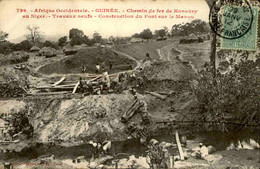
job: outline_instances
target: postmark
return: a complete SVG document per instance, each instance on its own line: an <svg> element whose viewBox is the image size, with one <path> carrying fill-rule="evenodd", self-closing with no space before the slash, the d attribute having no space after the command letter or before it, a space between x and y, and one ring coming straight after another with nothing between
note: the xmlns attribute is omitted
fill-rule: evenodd
<svg viewBox="0 0 260 169"><path fill-rule="evenodd" d="M253 12L249 3L247 0L216 0L211 7L209 17L209 23L213 31L219 36L226 39L237 39L243 36L248 33L251 28L254 18Z"/></svg>
<svg viewBox="0 0 260 169"><path fill-rule="evenodd" d="M239 49L246 50L251 50L255 51L257 49L258 31L258 16L259 14L258 7L252 7L253 17L254 18L251 26L248 32L240 38L232 39L221 38L220 48L223 49L234 49L241 50Z"/></svg>

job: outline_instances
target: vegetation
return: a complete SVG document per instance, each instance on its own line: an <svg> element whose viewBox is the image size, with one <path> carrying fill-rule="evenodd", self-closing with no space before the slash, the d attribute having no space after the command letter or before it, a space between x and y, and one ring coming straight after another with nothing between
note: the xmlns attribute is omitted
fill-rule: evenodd
<svg viewBox="0 0 260 169"><path fill-rule="evenodd" d="M38 43L42 42L43 41L43 37L42 32L39 31L40 27L36 26L29 25L29 26L26 27L26 28L29 32L30 33L26 35L26 39L30 42L35 45Z"/></svg>
<svg viewBox="0 0 260 169"><path fill-rule="evenodd" d="M199 19L197 19L190 22L188 22L184 24L176 24L172 26L171 32L172 36L183 36L188 35L192 33L198 34L203 33L209 33L210 29L207 23L206 22Z"/></svg>
<svg viewBox="0 0 260 169"><path fill-rule="evenodd" d="M210 66L207 66L205 70L203 70L199 73L200 77L199 83L195 93L197 97L199 104L199 113L206 118L211 117L211 121L225 122L226 120L230 120L235 121L242 124L242 127L247 125L250 123L259 121L260 115L260 105L259 101L260 95L260 81L259 58L256 62L247 59L248 53L244 53L241 55L246 57L238 64L233 63L232 58L228 65L232 68L231 71L225 74L220 74L219 72L215 75ZM225 131L226 129L223 122L222 130Z"/></svg>
<svg viewBox="0 0 260 169"><path fill-rule="evenodd" d="M0 32L0 42L5 41L8 37L9 34L5 32L1 31Z"/></svg>
<svg viewBox="0 0 260 169"><path fill-rule="evenodd" d="M55 49L58 49L59 48L57 44L55 42L47 41L49 40L45 41L43 44L43 47L51 47Z"/></svg>
<svg viewBox="0 0 260 169"><path fill-rule="evenodd" d="M159 30L155 30L155 37L161 37L162 38L166 36L168 32L168 28L167 27L163 27L165 28Z"/></svg>
<svg viewBox="0 0 260 169"><path fill-rule="evenodd" d="M153 35L150 29L146 29L144 30L140 33L140 37L143 39L147 39L145 40L149 41L147 40L152 39Z"/></svg>
<svg viewBox="0 0 260 169"><path fill-rule="evenodd" d="M65 37L61 37L58 41L58 45L62 47L66 45L67 41L67 36L63 36Z"/></svg>

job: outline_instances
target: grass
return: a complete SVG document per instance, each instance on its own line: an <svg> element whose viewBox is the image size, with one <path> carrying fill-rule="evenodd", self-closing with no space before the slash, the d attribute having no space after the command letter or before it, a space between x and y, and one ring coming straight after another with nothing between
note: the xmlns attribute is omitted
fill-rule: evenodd
<svg viewBox="0 0 260 169"><path fill-rule="evenodd" d="M86 72L89 73L95 73L96 65L97 63L102 64L100 63L105 62L105 67L109 72L109 73L113 73L125 70L129 70L130 69L130 65L134 68L136 64L135 61L129 59L124 56L113 53L110 49L96 48L91 48L93 49L88 49L80 50L72 57L55 62L42 67L38 70L42 73L46 74L59 73L57 74L73 73L81 73L82 67L85 66L86 68ZM111 61L113 65L113 67L111 71L109 69L109 65Z"/></svg>
<svg viewBox="0 0 260 169"><path fill-rule="evenodd" d="M120 52L122 52L131 56L138 60L143 60L145 57L146 53L149 53L151 58L155 59L159 59L159 57L157 49L159 49L167 45L169 45L175 41L173 40L168 40L164 41L152 41L140 43L135 43L127 45L118 46L112 47L116 50Z"/></svg>

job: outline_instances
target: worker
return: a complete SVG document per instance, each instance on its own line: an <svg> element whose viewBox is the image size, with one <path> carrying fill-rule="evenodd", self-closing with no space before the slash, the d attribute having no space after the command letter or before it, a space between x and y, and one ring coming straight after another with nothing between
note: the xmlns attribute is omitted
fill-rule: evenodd
<svg viewBox="0 0 260 169"><path fill-rule="evenodd" d="M101 143L96 143L92 141L89 142L94 148L93 158L98 158L100 154L101 147L102 147Z"/></svg>
<svg viewBox="0 0 260 169"><path fill-rule="evenodd" d="M149 60L151 60L149 53L146 53L145 60L144 58L143 63Z"/></svg>
<svg viewBox="0 0 260 169"><path fill-rule="evenodd" d="M104 60L101 64L101 71L104 72L106 71L105 63Z"/></svg>
<svg viewBox="0 0 260 169"><path fill-rule="evenodd" d="M102 80L104 84L105 84L108 89L110 89L110 79L107 71L103 72L103 79Z"/></svg>
<svg viewBox="0 0 260 169"><path fill-rule="evenodd" d="M110 72L112 70L113 66L113 65L112 61L109 62L109 66Z"/></svg>
<svg viewBox="0 0 260 169"><path fill-rule="evenodd" d="M110 142L112 141L104 141L103 144L103 150L104 154L108 154L111 148L112 143Z"/></svg>
<svg viewBox="0 0 260 169"><path fill-rule="evenodd" d="M86 67L84 66L82 66L82 73L85 73L86 71Z"/></svg>
<svg viewBox="0 0 260 169"><path fill-rule="evenodd" d="M134 98L138 100L139 100L139 104L140 104L139 110L138 110L140 114L142 117L142 123L145 124L149 124L150 122L148 115L147 106L147 104L145 100L139 96L135 90L134 88L133 90L134 94Z"/></svg>
<svg viewBox="0 0 260 169"><path fill-rule="evenodd" d="M100 66L97 62L96 67L96 73L98 74L100 71Z"/></svg>
<svg viewBox="0 0 260 169"><path fill-rule="evenodd" d="M85 92L84 87L84 83L81 77L79 79L79 84L81 92L82 93L84 93Z"/></svg>
<svg viewBox="0 0 260 169"><path fill-rule="evenodd" d="M89 93L90 94L94 93L93 92L93 86L91 82L89 81L87 81L87 90Z"/></svg>

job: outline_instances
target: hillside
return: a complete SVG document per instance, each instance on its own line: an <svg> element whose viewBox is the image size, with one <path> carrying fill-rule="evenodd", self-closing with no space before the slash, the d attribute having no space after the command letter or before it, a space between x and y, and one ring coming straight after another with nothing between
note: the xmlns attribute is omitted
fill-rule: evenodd
<svg viewBox="0 0 260 169"><path fill-rule="evenodd" d="M105 66L108 71L109 67L109 65L111 61L113 65L113 69L108 73L114 73L119 71L128 70L136 65L135 61L118 54L115 53L108 49L94 48L90 48L92 49L88 49L80 50L72 57L60 60L60 61L49 64L40 68L39 72L46 74L59 73L57 74L74 73L80 73L83 66L87 67L86 68L86 72L89 73L94 73L95 71L95 66L97 63L102 64L100 63L105 62Z"/></svg>
<svg viewBox="0 0 260 169"><path fill-rule="evenodd" d="M117 51L122 52L131 56L138 60L143 60L145 57L146 53L149 53L151 58L155 59L159 59L158 50L163 47L172 43L177 40L168 40L164 41L152 41L140 43L135 43L127 45L118 46L112 47Z"/></svg>

